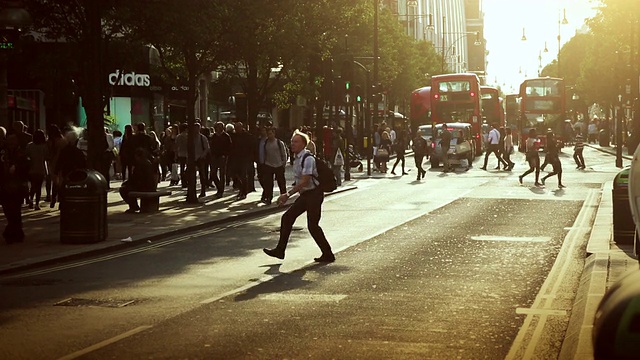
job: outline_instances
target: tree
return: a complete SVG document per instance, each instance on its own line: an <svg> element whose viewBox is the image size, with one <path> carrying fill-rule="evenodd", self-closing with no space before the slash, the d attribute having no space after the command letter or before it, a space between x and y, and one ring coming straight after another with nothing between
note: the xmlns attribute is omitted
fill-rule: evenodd
<svg viewBox="0 0 640 360"><path fill-rule="evenodd" d="M126 37L138 42L152 44L160 53L161 67L170 83L187 83L187 120L190 131L188 133L187 194L186 201L190 203L198 203L196 192L196 174L195 141L199 135L193 131L195 120L195 107L198 96L199 80L205 79L209 73L222 65L228 56L236 50L236 43L228 41L232 36L227 26L233 15L230 11L233 1L192 0L180 2L172 0L151 0L143 2L129 1L125 15L123 32Z"/></svg>
<svg viewBox="0 0 640 360"><path fill-rule="evenodd" d="M120 33L121 27L117 17L118 9L124 1L118 0L94 1L90 0L61 0L57 1L37 0L29 0L24 2L34 20L33 29L47 39L66 42L72 45L67 47L72 54L71 59L82 59L82 62L76 64L78 71L77 87L87 114L87 125L89 137L88 146L88 163L91 168L100 168L100 163L104 155L104 150L101 146L104 141L103 118L104 101L107 90L105 83L106 73L103 60L108 50L108 44Z"/></svg>

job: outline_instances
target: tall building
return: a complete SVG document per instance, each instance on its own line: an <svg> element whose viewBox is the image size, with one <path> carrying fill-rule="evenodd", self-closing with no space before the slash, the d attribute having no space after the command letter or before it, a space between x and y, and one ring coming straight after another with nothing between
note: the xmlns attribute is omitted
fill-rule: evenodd
<svg viewBox="0 0 640 360"><path fill-rule="evenodd" d="M484 23L481 0L393 0L386 3L397 15L399 20L404 26L408 35L418 40L431 42L442 57L441 64L442 71L459 72L476 72L483 80L485 76L486 64L486 48L483 35Z"/></svg>

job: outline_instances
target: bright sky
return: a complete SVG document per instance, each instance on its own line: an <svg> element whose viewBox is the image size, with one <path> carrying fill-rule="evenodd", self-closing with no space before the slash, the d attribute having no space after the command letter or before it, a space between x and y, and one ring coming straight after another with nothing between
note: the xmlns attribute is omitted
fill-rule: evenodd
<svg viewBox="0 0 640 360"><path fill-rule="evenodd" d="M539 54L542 53L542 66L545 66L557 57L558 47L558 20L562 18L564 8L568 24L560 26L561 41L563 44L573 36L577 30L583 27L586 19L595 15L597 2L593 0L482 0L484 16L485 36L489 53L487 57L487 85L501 86L505 93L515 93L521 81L526 77L537 77L539 67ZM527 41L522 41L523 27ZM548 52L543 52L546 43Z"/></svg>

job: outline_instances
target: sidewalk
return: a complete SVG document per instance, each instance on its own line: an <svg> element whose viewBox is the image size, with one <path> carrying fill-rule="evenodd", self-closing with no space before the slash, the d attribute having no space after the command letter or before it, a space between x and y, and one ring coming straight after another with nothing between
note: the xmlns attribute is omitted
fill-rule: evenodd
<svg viewBox="0 0 640 360"><path fill-rule="evenodd" d="M262 189L255 180L256 191L248 194L245 200L235 201L237 193L230 186L225 189L224 198L215 199L215 189L209 189L206 197L200 199L198 204L185 203L186 191L179 186L168 186L168 181L162 182L158 188L172 191L172 195L160 198L160 212L152 214L125 214L128 206L121 198L118 192L121 181L111 181L112 190L107 193L108 208L107 213L108 235L106 241L90 244L62 244L60 241L59 208L50 209L47 203L41 203L42 210L36 211L23 206L23 226L26 236L24 242L9 245L0 240L0 275L11 273L45 265L69 260L133 245L142 242L149 242L175 235L261 214L277 213L286 209L275 204L267 205L260 203ZM364 173L352 173L351 180L345 182L332 194L354 189L358 178L366 175L366 168ZM287 166L285 176L288 186L294 181L291 166ZM274 198L280 193L274 181ZM0 214L0 225L5 223L4 215Z"/></svg>
<svg viewBox="0 0 640 360"><path fill-rule="evenodd" d="M561 354L559 359L569 359L584 360L593 359L593 347L592 343L593 325L597 308L608 289L630 271L639 271L638 261L633 254L633 244L616 244L613 235L613 204L612 193L613 181L606 183L603 189L586 249L587 256L581 277L580 286L578 290ZM584 145L616 156L616 147L602 147L592 144ZM623 159L632 160L632 156L627 155L627 149L623 147Z"/></svg>

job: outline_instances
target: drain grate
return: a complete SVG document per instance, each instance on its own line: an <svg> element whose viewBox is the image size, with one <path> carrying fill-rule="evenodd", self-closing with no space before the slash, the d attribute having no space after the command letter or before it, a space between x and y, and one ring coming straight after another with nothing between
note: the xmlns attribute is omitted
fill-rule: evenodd
<svg viewBox="0 0 640 360"><path fill-rule="evenodd" d="M135 302L135 300L126 300L104 299L91 299L73 298L69 298L58 302L53 305L56 306L79 307L100 307L117 308L121 308L129 305Z"/></svg>

